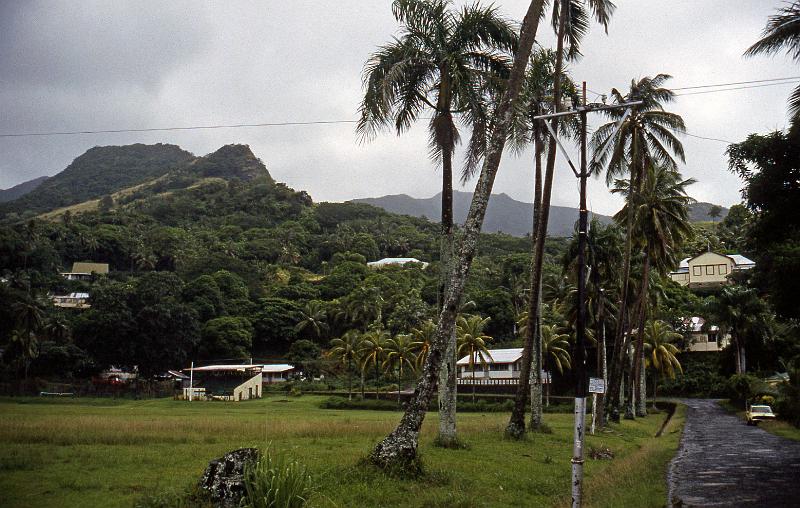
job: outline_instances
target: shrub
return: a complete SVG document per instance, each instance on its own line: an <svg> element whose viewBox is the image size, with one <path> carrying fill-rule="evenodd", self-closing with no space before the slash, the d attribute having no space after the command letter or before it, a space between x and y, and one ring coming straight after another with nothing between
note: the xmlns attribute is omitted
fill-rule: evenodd
<svg viewBox="0 0 800 508"><path fill-rule="evenodd" d="M243 508L270 508L274 507L295 508L306 506L309 498L313 493L312 480L305 466L297 461L281 456L274 455L268 447L261 455L256 463L246 467L244 477L245 495L239 505Z"/></svg>
<svg viewBox="0 0 800 508"><path fill-rule="evenodd" d="M728 380L727 394L730 400L734 403L740 406L744 406L746 402L752 400L755 396L759 394L760 387L763 383L755 376L748 374L735 374Z"/></svg>

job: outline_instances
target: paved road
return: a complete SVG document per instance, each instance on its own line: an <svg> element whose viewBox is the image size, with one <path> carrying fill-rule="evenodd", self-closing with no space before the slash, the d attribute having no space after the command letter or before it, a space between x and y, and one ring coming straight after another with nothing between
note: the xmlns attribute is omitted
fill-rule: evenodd
<svg viewBox="0 0 800 508"><path fill-rule="evenodd" d="M669 474L670 506L691 507L724 506L747 507L800 507L800 443L775 436L759 428L748 426L741 420L727 413L715 401L691 399L683 401L688 407L686 423L679 451L671 464Z"/></svg>

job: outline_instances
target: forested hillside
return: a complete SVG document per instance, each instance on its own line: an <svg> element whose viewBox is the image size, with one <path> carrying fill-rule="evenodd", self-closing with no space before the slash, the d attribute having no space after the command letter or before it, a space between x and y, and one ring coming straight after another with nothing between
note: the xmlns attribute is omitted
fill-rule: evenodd
<svg viewBox="0 0 800 508"><path fill-rule="evenodd" d="M100 197L162 175L195 157L191 154L174 145L162 144L151 145L135 144L123 146L94 147L73 161L65 170L43 182L32 191L13 201L0 205L0 216L13 219L19 217L26 218L38 213Z"/></svg>
<svg viewBox="0 0 800 508"><path fill-rule="evenodd" d="M395 215L369 205L352 203L314 203L309 195L276 182L247 146L229 145L205 157L185 158L178 147L163 148L161 167L152 156L141 163L156 177L89 203L0 227L0 264L5 282L0 285L0 298L8 303L0 308L0 347L6 346L6 372L22 372L25 359L32 374L82 375L108 365L134 366L147 374L184 366L189 360L208 361L265 355L295 358L301 353L316 358L320 348L350 329L407 333L435 316L438 280L438 226L423 219ZM478 312L494 316L488 329L499 342L514 339L514 319L520 303L517 299L528 265L528 240L501 234L484 235L467 294ZM52 178L72 198L92 196L70 187L99 172L121 167L125 159L143 148L99 147L76 160L64 173ZM37 354L25 356L23 343L12 338L20 308L34 312L44 331L37 332ZM109 263L111 274L84 281L68 281L59 275L77 261ZM89 292L91 310L56 309L47 295ZM372 271L365 263L384 257L414 257L432 264L424 271L420 265ZM547 256L552 267L559 262L566 242L551 241ZM42 193L29 195L35 211ZM94 158L101 169L88 163Z"/></svg>
<svg viewBox="0 0 800 508"><path fill-rule="evenodd" d="M0 190L0 203L11 201L19 198L31 192L49 178L46 176L43 176L24 182L4 190Z"/></svg>

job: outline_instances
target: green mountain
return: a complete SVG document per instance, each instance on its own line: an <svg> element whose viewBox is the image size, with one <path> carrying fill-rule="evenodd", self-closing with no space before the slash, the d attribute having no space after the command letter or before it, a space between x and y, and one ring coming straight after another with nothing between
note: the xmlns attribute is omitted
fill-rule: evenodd
<svg viewBox="0 0 800 508"><path fill-rule="evenodd" d="M533 207L531 203L518 201L505 194L493 194L486 213L483 229L486 233L501 232L516 236L525 236L531 232ZM414 198L405 194L384 196L375 198L355 199L351 202L363 203L378 207L392 213L407 215L438 221L441 215L441 192L429 198ZM576 208L552 205L548 221L548 236L557 237L569 237L573 235L575 222L579 216ZM463 223L467 215L473 193L454 191L453 208L454 218L457 223ZM689 206L690 220L694 222L710 221L715 220L708 214L716 205L709 203L695 203ZM604 224L610 223L613 218L593 212L592 216ZM727 214L727 208L719 207L720 214L716 220L722 220Z"/></svg>
<svg viewBox="0 0 800 508"><path fill-rule="evenodd" d="M525 236L531 232L533 207L531 203L517 201L506 194L502 193L493 195L489 203L484 223L483 230L488 233L501 232L516 236ZM365 203L382 208L389 212L437 220L441 217L441 192L430 198L417 199L404 194L352 200L354 202ZM578 215L577 208L558 206L551 206L548 224L548 236L567 237L572 236ZM467 216L473 193L454 191L453 208L455 221L462 224ZM591 214L603 223L611 223L611 217L598 214Z"/></svg>
<svg viewBox="0 0 800 508"><path fill-rule="evenodd" d="M151 145L135 144L124 146L108 146L92 148L77 158L61 172L49 178L34 190L18 199L0 206L0 216L16 213L21 216L36 214L100 197L163 175L178 166L190 160L195 156L175 145L161 144Z"/></svg>
<svg viewBox="0 0 800 508"><path fill-rule="evenodd" d="M48 217L58 216L67 209L73 212L96 209L102 197L109 196L114 200L131 201L130 196L140 198L149 193L169 191L190 186L203 179L218 178L249 181L262 177L268 181L274 183L265 166L246 145L227 145L212 153L202 157L197 157L175 145L160 144L152 145L135 144L124 146L109 146L92 148L76 159L62 172L46 180L34 189L18 198L0 206L0 217L12 221L44 214Z"/></svg>
<svg viewBox="0 0 800 508"><path fill-rule="evenodd" d="M31 192L41 185L49 177L45 176L42 176L37 178L24 182L4 190L0 190L0 203L3 203L17 199Z"/></svg>

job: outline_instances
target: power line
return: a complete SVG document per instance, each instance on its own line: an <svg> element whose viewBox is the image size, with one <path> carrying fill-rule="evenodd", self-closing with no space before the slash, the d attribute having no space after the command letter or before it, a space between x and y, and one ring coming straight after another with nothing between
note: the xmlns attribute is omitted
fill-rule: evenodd
<svg viewBox="0 0 800 508"><path fill-rule="evenodd" d="M675 94L675 96L685 96L703 94L722 92L746 89L757 88L781 85L794 84L800 83L800 79L795 81L791 81L771 83L762 84L728 88L711 90L704 90L700 91L683 93Z"/></svg>
<svg viewBox="0 0 800 508"><path fill-rule="evenodd" d="M681 134L696 138L705 140L716 141L728 144L735 144L736 142L718 138L707 137L694 134L684 131L675 131Z"/></svg>
<svg viewBox="0 0 800 508"><path fill-rule="evenodd" d="M345 124L354 124L359 120L320 120L318 121L297 121L210 125L192 126L179 126L132 129L113 129L70 131L31 132L23 133L0 133L0 138L33 137L60 136L91 134L130 133L226 129L227 128L248 128L296 126ZM773 78L758 80L723 83L710 85L700 85L674 88L671 90L686 90L706 88L713 88L717 89L675 94L675 96L683 96L713 93L781 85L800 83L800 75L795 77ZM730 143L724 140L686 134L701 139L706 139ZM599 98L605 94L586 88ZM744 86L725 88L717 88L739 84Z"/></svg>
<svg viewBox="0 0 800 508"><path fill-rule="evenodd" d="M21 137L44 136L91 134L114 133L145 132L168 131L197 130L204 130L228 128L264 127L281 126L294 126L357 123L359 120L332 120L328 121L285 122L258 123L197 126L172 127L152 128L128 129L91 130L81 131L62 131L30 133L18 133L0 134L0 137Z"/></svg>
<svg viewBox="0 0 800 508"><path fill-rule="evenodd" d="M800 79L800 76L793 76L795 77L773 78L758 80L735 82L707 85L702 85L683 87L672 88L672 90L684 90L704 88L720 87L721 86L737 85L770 82L777 81L796 80Z"/></svg>

